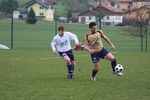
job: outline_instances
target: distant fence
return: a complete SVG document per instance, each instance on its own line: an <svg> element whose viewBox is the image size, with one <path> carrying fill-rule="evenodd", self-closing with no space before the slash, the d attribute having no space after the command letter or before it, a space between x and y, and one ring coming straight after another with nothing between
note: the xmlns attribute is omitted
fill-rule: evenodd
<svg viewBox="0 0 150 100"><path fill-rule="evenodd" d="M11 20L9 19L7 20L0 20L0 44L1 44L5 45L13 49L50 49L50 43L52 39L57 33L57 28L59 25L63 25L66 27L66 31L69 31L76 34L78 37L81 43L83 44L83 39L86 33L89 31L88 26L88 25L66 22L68 23L62 22L57 21L59 20L52 21L54 22L43 21L39 21L34 25L28 24L24 21L26 20L15 20L11 24ZM116 46L117 50L120 51L131 52L140 51L140 38L135 38L131 36L127 35L127 34L124 30L123 31L124 27L117 27L111 26L113 27L107 26L102 26L102 29L104 32ZM147 41L148 41L147 51L150 52L150 31L148 28L148 37ZM145 44L146 38L144 38L144 51L146 51L146 42ZM109 47L104 41L104 44L106 44L106 48L110 48ZM13 23L13 31L12 29L12 25Z"/></svg>

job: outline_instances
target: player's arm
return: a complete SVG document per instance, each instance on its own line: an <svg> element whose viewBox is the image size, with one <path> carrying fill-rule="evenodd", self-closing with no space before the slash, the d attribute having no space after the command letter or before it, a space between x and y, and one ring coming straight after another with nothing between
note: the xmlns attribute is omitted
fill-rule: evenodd
<svg viewBox="0 0 150 100"><path fill-rule="evenodd" d="M106 35L105 36L103 32L101 32L102 37L110 46L112 50L115 50L115 47L108 37Z"/></svg>
<svg viewBox="0 0 150 100"><path fill-rule="evenodd" d="M56 49L56 43L54 38L51 43L52 51L52 53L57 54L58 52Z"/></svg>
<svg viewBox="0 0 150 100"><path fill-rule="evenodd" d="M96 51L94 49L90 49L88 41L85 35L84 42L84 49L91 53L94 53Z"/></svg>
<svg viewBox="0 0 150 100"><path fill-rule="evenodd" d="M73 40L74 40L75 44L75 46L80 46L80 44L77 36L74 34L70 32L68 34L70 39Z"/></svg>

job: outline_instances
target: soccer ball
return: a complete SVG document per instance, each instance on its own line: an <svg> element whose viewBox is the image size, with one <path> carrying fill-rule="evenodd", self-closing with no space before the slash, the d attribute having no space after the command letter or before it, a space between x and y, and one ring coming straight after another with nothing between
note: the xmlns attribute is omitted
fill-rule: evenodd
<svg viewBox="0 0 150 100"><path fill-rule="evenodd" d="M123 66L121 64L117 64L115 67L115 72L119 72L123 71Z"/></svg>

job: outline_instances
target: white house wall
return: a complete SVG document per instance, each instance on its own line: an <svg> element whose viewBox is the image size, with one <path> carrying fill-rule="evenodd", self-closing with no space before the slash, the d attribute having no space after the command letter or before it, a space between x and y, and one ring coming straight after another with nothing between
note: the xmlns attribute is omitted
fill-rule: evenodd
<svg viewBox="0 0 150 100"><path fill-rule="evenodd" d="M101 19L102 25L107 25L104 23L110 23L110 25L114 25L120 23L124 22L123 21L123 17L121 16L105 16ZM93 21L96 22L97 21L95 16L79 16L79 20L78 18L79 23L88 24ZM80 20L83 18L85 18L85 21ZM106 18L109 17L109 19ZM91 18L90 19L90 17L91 17ZM97 19L98 19L98 18L97 17Z"/></svg>
<svg viewBox="0 0 150 100"><path fill-rule="evenodd" d="M47 17L46 15L45 20L49 21L53 21L54 19L54 15L53 17L54 12L55 11L51 9L47 9L46 11Z"/></svg>
<svg viewBox="0 0 150 100"><path fill-rule="evenodd" d="M35 15L38 16L44 16L45 17L44 20L51 21L53 21L54 17L53 19L54 15L54 11L55 10L51 9L51 7L48 9L45 8L41 9L39 8L42 7L42 6L37 3L36 3L34 4L27 9L29 10L27 11L30 11L31 7L32 7L35 12ZM42 14L44 15L39 15Z"/></svg>
<svg viewBox="0 0 150 100"><path fill-rule="evenodd" d="M79 16L79 23L88 24L91 22L96 21L96 17L94 16ZM85 18L85 21L84 22L80 19Z"/></svg>
<svg viewBox="0 0 150 100"><path fill-rule="evenodd" d="M110 23L110 25L114 25L120 23L124 22L123 21L123 17L122 16L105 16L102 20L102 22L105 26L105 23ZM109 19L107 18L109 17Z"/></svg>
<svg viewBox="0 0 150 100"><path fill-rule="evenodd" d="M13 12L13 17L14 19L18 19L20 14L20 12L16 10L16 11Z"/></svg>

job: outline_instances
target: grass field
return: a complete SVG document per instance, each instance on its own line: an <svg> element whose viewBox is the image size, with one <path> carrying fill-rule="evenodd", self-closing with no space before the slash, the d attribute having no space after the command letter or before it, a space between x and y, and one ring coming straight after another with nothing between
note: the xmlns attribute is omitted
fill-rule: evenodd
<svg viewBox="0 0 150 100"><path fill-rule="evenodd" d="M49 49L50 47L49 45L53 36L56 34L55 31L55 23L53 22L43 22L39 21L36 25L29 25L27 24L23 21L14 21L14 49ZM118 52L119 51L130 51L128 52L140 51L140 38L134 38L130 36L126 35L121 35L123 34L127 34L129 33L125 33L123 29L120 27L113 27L105 26L101 28L105 33L111 40L116 46ZM0 20L0 43L10 47L11 41L11 36L10 31L11 33L10 26L11 28L10 23L12 22L4 20ZM58 23L58 27L59 25L63 25L66 26L66 30L75 33L79 38L80 42L84 43L83 42L84 35L89 31L89 30L87 25L71 24ZM148 51L150 51L150 38L148 35ZM144 50L145 48L145 38L144 40ZM106 46L108 48L109 48L107 44Z"/></svg>
<svg viewBox="0 0 150 100"><path fill-rule="evenodd" d="M149 63L150 53L142 53L138 52L130 53L116 53L114 54L118 60L124 67L124 76L120 77L112 74L110 64L108 61L103 60L101 66L101 71L97 75L97 81L91 81L90 78L92 68L92 64L89 57L87 52L83 51L79 52L74 52L76 56L77 60L76 59L77 64L76 68L75 73L76 78L72 80L66 79L66 74L67 68L66 70L65 64L62 59L56 57L59 56L51 54L50 50L11 50L7 51L3 50L0 50L0 100L150 100L150 79L149 72L150 74Z"/></svg>
<svg viewBox="0 0 150 100"><path fill-rule="evenodd" d="M106 34L113 42L116 45L117 49L113 54L117 57L117 62L122 64L124 67L124 75L121 77L114 75L111 70L110 62L103 60L101 64L101 69L97 76L97 81L94 82L90 80L92 65L89 55L86 51L73 51L77 59L76 62L75 77L76 78L72 80L66 79L66 73L67 69L63 60L58 57L58 55L52 55L50 48L50 42L52 38L55 34L55 23L53 22L50 23L46 22L39 22L35 25L28 25L22 21L15 21L14 28L14 50L0 50L0 100L150 100L150 68L149 70L150 61L149 63L150 54L149 43L148 46L148 52L140 52L140 42L138 38L134 38L126 35L121 35L125 33L121 27L101 27ZM0 22L0 44L6 45L10 47L10 21L2 20ZM86 25L66 24L62 23L58 23L58 25L65 25L68 31L70 31L74 33L78 36L81 43L85 34L88 30ZM150 44L150 38L147 39ZM108 45L105 47L109 49Z"/></svg>

